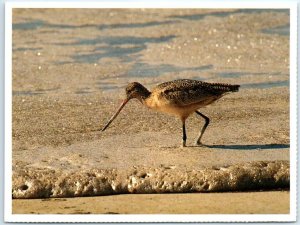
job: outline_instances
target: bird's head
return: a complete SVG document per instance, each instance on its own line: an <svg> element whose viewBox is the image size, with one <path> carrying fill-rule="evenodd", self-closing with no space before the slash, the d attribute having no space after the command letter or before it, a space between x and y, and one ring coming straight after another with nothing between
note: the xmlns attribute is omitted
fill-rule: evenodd
<svg viewBox="0 0 300 225"><path fill-rule="evenodd" d="M127 85L125 90L126 92L126 98L129 100L133 98L138 98L139 100L143 98L148 96L149 92L143 85L137 82L132 82Z"/></svg>

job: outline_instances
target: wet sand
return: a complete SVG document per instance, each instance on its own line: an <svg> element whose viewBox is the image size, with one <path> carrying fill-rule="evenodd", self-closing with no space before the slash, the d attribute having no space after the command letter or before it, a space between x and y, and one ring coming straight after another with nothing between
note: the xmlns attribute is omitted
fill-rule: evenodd
<svg viewBox="0 0 300 225"><path fill-rule="evenodd" d="M138 173L140 168L165 169L181 173L259 162L267 163L289 162L289 32L289 13L284 10L217 10L173 9L157 10L153 9L117 10L97 9L65 11L61 9L21 9L13 11L13 188L22 197L32 190L30 186L24 186L24 181L32 182L46 170L65 175L62 181L69 179L68 174L77 172L79 177L87 171L100 170L134 171ZM195 115L187 120L188 148L181 148L181 123L178 119L143 108L138 101L132 99L106 132L99 131L124 98L124 87L129 82L138 81L150 89L162 82L180 78L197 79L209 82L218 82L241 84L241 91L227 95L216 103L200 111L212 119L203 139L206 146L195 146L194 141L204 122ZM202 213L264 213L288 213L288 191L221 193L158 195L133 195L87 198L72 198L62 202L80 208L83 200L90 207L94 205L94 201L110 201L109 205L117 204L107 211L100 207L95 213L113 212L118 213L133 213L134 209L126 211L122 206L132 198L138 198L147 205L150 198L157 198L165 204L174 205L178 196L183 196L184 205L167 212ZM60 212L54 211L62 201L13 200L13 212L20 213L28 207L27 213L75 213L68 208L60 207ZM243 210L236 206L231 210L221 209L216 202L229 198L239 202L240 194L248 206ZM201 198L212 196L215 200L205 199L203 203L214 206L196 212L191 209L195 196ZM47 211L38 210L39 206L47 202L51 203ZM256 198L264 200L258 209L254 203ZM283 208L269 202L271 198L278 200ZM33 186L44 187L49 184L38 181ZM160 213L155 205L148 212ZM73 182L86 186L74 178Z"/></svg>
<svg viewBox="0 0 300 225"><path fill-rule="evenodd" d="M20 214L289 214L289 191L264 191L262 192L246 192L224 193L201 193L179 194L139 194L103 196L99 197L69 198L33 199L22 200L18 199L13 201L13 213Z"/></svg>

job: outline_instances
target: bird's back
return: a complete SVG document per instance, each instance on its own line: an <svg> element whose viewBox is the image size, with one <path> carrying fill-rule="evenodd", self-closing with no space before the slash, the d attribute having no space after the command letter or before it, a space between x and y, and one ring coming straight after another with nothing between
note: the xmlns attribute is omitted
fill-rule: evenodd
<svg viewBox="0 0 300 225"><path fill-rule="evenodd" d="M225 93L238 91L240 85L234 85L218 83L209 83L201 81L196 80L184 79L179 79L181 80L176 80L163 83L155 87L152 91L152 93L157 93L158 97L167 100L171 104L179 106L186 106L192 104L199 104L203 103L203 105L207 105L218 99L224 95Z"/></svg>

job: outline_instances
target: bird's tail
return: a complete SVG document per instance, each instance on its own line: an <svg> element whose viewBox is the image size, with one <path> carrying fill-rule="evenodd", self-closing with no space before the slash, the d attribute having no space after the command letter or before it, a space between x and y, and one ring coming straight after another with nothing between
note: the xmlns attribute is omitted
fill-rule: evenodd
<svg viewBox="0 0 300 225"><path fill-rule="evenodd" d="M239 90L240 85L230 85L229 88L231 92L238 92Z"/></svg>
<svg viewBox="0 0 300 225"><path fill-rule="evenodd" d="M235 85L220 83L215 83L211 84L214 90L218 90L222 92L238 92L239 90L240 85Z"/></svg>

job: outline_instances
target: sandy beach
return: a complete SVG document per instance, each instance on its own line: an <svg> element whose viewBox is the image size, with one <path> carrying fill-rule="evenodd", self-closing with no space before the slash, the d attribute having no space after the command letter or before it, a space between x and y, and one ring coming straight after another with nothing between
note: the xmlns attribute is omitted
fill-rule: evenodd
<svg viewBox="0 0 300 225"><path fill-rule="evenodd" d="M12 148L13 162L13 213L55 214L106 213L126 214L130 213L245 214L289 214L289 160L290 156L289 107L289 11L281 9L74 9L13 9L13 122L12 126L13 144ZM203 137L204 147L193 144L205 121L195 114L187 120L187 148L181 148L182 128L178 118L147 109L137 100L130 101L111 125L104 133L101 129L116 110L125 96L124 88L128 83L138 81L150 90L160 83L176 79L193 79L211 82L241 84L240 91L226 95L215 103L199 110L212 120Z"/></svg>

